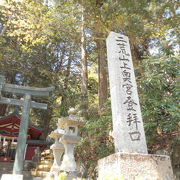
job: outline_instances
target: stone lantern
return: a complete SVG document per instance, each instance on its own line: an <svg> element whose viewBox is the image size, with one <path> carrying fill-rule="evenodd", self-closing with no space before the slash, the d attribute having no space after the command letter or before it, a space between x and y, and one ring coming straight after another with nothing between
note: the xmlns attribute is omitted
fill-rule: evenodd
<svg viewBox="0 0 180 180"><path fill-rule="evenodd" d="M60 171L60 168L62 156L64 152L64 147L62 143L60 141L59 143L59 138L63 136L64 134L64 130L59 128L57 129L54 131L53 130L49 136L51 138L55 139L55 143L52 145L51 145L50 149L52 149L54 158L53 166L52 166L50 171L51 173L55 173Z"/></svg>
<svg viewBox="0 0 180 180"><path fill-rule="evenodd" d="M81 138L78 135L78 127L83 125L85 123L79 119L76 115L76 110L72 108L68 112L69 116L68 117L60 118L58 121L58 126L62 127L65 131L65 133L60 140L64 146L65 150L65 154L64 154L62 163L60 169L65 172L72 173L70 172L76 173L77 171L76 164L74 156L74 148Z"/></svg>

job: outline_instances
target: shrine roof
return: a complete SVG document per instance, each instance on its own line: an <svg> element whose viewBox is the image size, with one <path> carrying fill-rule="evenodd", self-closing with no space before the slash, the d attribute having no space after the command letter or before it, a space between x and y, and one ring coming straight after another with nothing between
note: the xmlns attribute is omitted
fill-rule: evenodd
<svg viewBox="0 0 180 180"><path fill-rule="evenodd" d="M18 136L20 122L21 120L21 116L17 110L12 113L6 116L0 118L0 130L3 132L0 132L1 135L2 133L8 136L16 136L14 137ZM39 139L39 136L42 134L43 130L42 128L37 127L30 122L29 123L29 127L28 134L30 135L32 139Z"/></svg>
<svg viewBox="0 0 180 180"><path fill-rule="evenodd" d="M15 110L15 111L8 115L4 116L0 118L0 123L2 123L2 121L6 122L4 121L10 118L15 116L19 118L20 118L20 113L19 115L18 110Z"/></svg>

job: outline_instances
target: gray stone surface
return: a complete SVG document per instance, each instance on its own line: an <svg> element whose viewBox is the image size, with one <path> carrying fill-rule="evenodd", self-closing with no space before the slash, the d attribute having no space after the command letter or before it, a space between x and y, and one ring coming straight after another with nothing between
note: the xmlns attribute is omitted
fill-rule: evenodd
<svg viewBox="0 0 180 180"><path fill-rule="evenodd" d="M128 37L117 33L111 32L107 39L107 51L108 63L110 86L111 100L112 110L113 126L113 130L112 135L114 139L116 153L102 159L98 161L98 176L100 180L117 178L127 180L173 180L173 173L169 156L153 155L147 155L147 148L143 124L140 107L135 77L129 43Z"/></svg>
<svg viewBox="0 0 180 180"><path fill-rule="evenodd" d="M65 131L65 133L60 140L60 142L64 145L65 151L62 162L60 170L68 173L72 172L76 172L77 174L77 167L74 155L74 149L76 145L80 140L81 139L78 135L78 126L82 125L85 123L82 121L80 121L79 117L76 116L77 111L73 108L71 108L68 112L69 116L64 118L60 118L58 121L58 127L60 127L64 129Z"/></svg>
<svg viewBox="0 0 180 180"><path fill-rule="evenodd" d="M79 178L77 177L81 177L80 173L77 171L73 171L75 172L71 172L67 173L67 180L75 180Z"/></svg>
<svg viewBox="0 0 180 180"><path fill-rule="evenodd" d="M75 172L77 169L76 162L74 156L74 149L76 145L80 140L81 138L78 136L69 135L65 135L61 138L61 142L64 144L65 152L61 166L61 170L67 172Z"/></svg>
<svg viewBox="0 0 180 180"><path fill-rule="evenodd" d="M55 130L51 132L52 133L48 136L51 138L55 139L55 143L52 145L51 145L50 149L52 149L54 158L54 161L52 166L50 170L50 174L54 176L55 179L58 178L58 174L60 170L60 168L62 156L64 152L64 147L62 143L60 142L59 141L59 140L62 136L64 134L64 130L59 127L57 127L59 128ZM59 132L58 130L59 129Z"/></svg>
<svg viewBox="0 0 180 180"><path fill-rule="evenodd" d="M58 119L58 126L63 128L64 127L71 126L75 127L76 126L82 126L84 123L84 121L80 120L80 118L76 115L77 113L76 109L72 108L68 111L69 116L67 117L63 117ZM76 130L76 136L77 134L77 128Z"/></svg>
<svg viewBox="0 0 180 180"><path fill-rule="evenodd" d="M173 174L170 159L168 156L162 155L157 155L137 154L130 153L132 154L124 153L115 153L98 161L98 177L102 180L103 180L108 177L115 178L121 178L124 180L173 180Z"/></svg>
<svg viewBox="0 0 180 180"><path fill-rule="evenodd" d="M22 174L24 163L24 159L26 151L27 146L26 142L27 140L27 136L29 121L29 114L31 103L31 96L27 94L25 96L23 112L22 113L21 121L19 130L18 141L17 145L15 158L13 170L13 174Z"/></svg>
<svg viewBox="0 0 180 180"><path fill-rule="evenodd" d="M77 143L77 141L73 142L75 143L71 142L69 144L69 139L66 141L67 140L62 138L61 141L64 145L65 149L65 154L64 154L62 163L60 168L62 171L69 172L73 172L77 170L77 168L74 155L74 149Z"/></svg>
<svg viewBox="0 0 180 180"><path fill-rule="evenodd" d="M3 174L8 174L12 175L13 166L13 162L0 162L0 180ZM26 170L24 171L22 172L23 176L23 180L32 180L32 176L30 171ZM26 169L26 167L24 168Z"/></svg>
<svg viewBox="0 0 180 180"><path fill-rule="evenodd" d="M112 111L113 123L113 130L112 135L114 139L115 145L115 152L136 153L142 153L147 154L147 148L141 113L138 95L133 66L130 48L128 37L117 33L111 32L107 39L107 49L108 65L110 86L111 98Z"/></svg>
<svg viewBox="0 0 180 180"><path fill-rule="evenodd" d="M23 175L7 174L3 174L1 178L1 180L23 180Z"/></svg>
<svg viewBox="0 0 180 180"><path fill-rule="evenodd" d="M63 144L58 141L54 141L56 142L50 147L52 149L54 158L54 162L52 167L51 168L51 173L52 171L56 171L60 170L61 160L62 156L64 152L64 148Z"/></svg>

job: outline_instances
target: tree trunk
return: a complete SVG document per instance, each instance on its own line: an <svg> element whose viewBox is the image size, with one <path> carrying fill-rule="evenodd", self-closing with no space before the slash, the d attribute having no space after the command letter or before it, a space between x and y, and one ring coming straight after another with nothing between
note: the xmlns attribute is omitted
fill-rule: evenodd
<svg viewBox="0 0 180 180"><path fill-rule="evenodd" d="M99 108L100 112L103 111L104 105L106 103L108 95L108 89L107 72L107 62L106 53L105 48L106 50L105 40L102 40L102 35L98 34L99 39L97 39L96 44L97 44L98 60L98 82L99 80L98 87L99 103Z"/></svg>
<svg viewBox="0 0 180 180"><path fill-rule="evenodd" d="M49 129L50 131L49 127L51 126L49 126L52 115L52 110L49 106L48 109L43 112L41 117L42 121L40 122L44 123L42 125L44 128L44 130L41 136L41 139L45 140L47 137L49 133Z"/></svg>
<svg viewBox="0 0 180 180"><path fill-rule="evenodd" d="M81 89L82 95L82 105L81 103L82 116L87 119L88 117L88 73L87 62L86 47L85 30L84 23L85 25L84 14L84 8L85 7L81 6L82 10L81 8L81 65L82 69L81 73L82 81Z"/></svg>

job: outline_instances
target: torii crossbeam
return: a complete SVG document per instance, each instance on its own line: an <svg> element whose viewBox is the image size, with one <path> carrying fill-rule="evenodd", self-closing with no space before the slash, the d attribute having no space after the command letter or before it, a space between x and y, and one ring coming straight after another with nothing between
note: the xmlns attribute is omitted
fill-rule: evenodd
<svg viewBox="0 0 180 180"><path fill-rule="evenodd" d="M38 97L42 97L49 96L49 93L54 90L54 87L42 88L28 87L16 85L5 83L5 77L1 75L0 76L0 103L5 104L17 105L18 106L23 106L23 110L22 114L20 127L17 146L15 160L13 170L13 174L22 174L24 162L25 151L27 138L27 134L29 122L29 116L30 108L47 109L47 104L34 102L31 99L32 96ZM14 99L10 98L2 97L2 92L8 93L21 95L24 96L24 100L18 99Z"/></svg>

